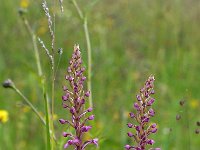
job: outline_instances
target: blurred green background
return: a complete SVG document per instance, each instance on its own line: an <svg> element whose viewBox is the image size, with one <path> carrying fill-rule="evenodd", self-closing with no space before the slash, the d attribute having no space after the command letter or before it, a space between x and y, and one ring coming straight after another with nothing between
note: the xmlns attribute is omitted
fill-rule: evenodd
<svg viewBox="0 0 200 150"><path fill-rule="evenodd" d="M200 29L200 0L150 0L77 0L78 4L87 16L92 48L92 86L95 120L93 130L92 137L98 136L100 139L100 144L99 148L102 150L121 150L125 144L130 143L126 133L128 130L126 124L129 120L127 117L128 112L132 111L132 105L135 100L135 96L150 74L154 74L156 79L155 86L155 95L156 101L153 107L155 108L156 114L152 121L157 123L159 127L158 131L155 135L151 136L156 142L153 147L160 147L164 150L198 150L200 147L200 135L194 133L197 128L196 122L200 120L200 87ZM0 81L3 82L6 78L11 78L19 89L26 95L42 114L44 114L44 105L41 86L37 74L37 70L31 38L23 22L18 13L19 8L23 7L27 9L26 17L35 33L50 47L50 41L47 21L41 6L42 1L38 0L18 0L12 1L0 0ZM0 123L0 150L32 150L45 149L45 129L37 118L14 91L1 88L0 93L0 110L4 110L8 112L9 116L9 121ZM55 111L57 115L55 116L56 134L60 142L58 149L62 149L62 143L65 139L61 135L62 131L66 128L58 123L58 119L67 116L67 112L61 108L62 85L66 83L64 77L69 60L71 56L74 44L79 43L81 48L85 65L87 66L87 50L82 21L80 20L76 10L70 0L63 2L64 9L64 13L60 13L59 3L56 4L56 48L63 48L63 53L60 66L58 70L56 82L56 106ZM50 90L50 65L44 51L38 43L42 65L42 68L48 80ZM179 104L180 99L187 101L182 108ZM181 119L177 122L176 118L177 113L181 115ZM51 11L52 9L52 1L47 1Z"/></svg>

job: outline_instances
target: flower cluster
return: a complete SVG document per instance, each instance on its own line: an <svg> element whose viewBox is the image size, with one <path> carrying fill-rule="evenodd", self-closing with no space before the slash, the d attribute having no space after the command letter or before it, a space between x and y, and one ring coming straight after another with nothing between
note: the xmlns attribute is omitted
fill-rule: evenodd
<svg viewBox="0 0 200 150"><path fill-rule="evenodd" d="M150 96L155 93L154 92L153 86L154 88L154 76L150 76L147 81L146 81L144 86L140 91L140 93L136 96L137 100L138 101L134 103L134 106L133 106L137 113L129 112L130 118L134 119L137 123L136 125L129 123L127 124L128 128L133 128L134 130L134 132L129 132L127 133L130 138L133 138L137 145L133 146L127 145L125 147L126 150L132 150L130 149L137 150L145 150L146 146L148 145L152 145L156 142L153 140L148 138L148 136L152 133L156 133L157 129L156 125L155 123L151 124L149 123L151 116L152 118L155 114L154 110L151 107L155 100L155 99ZM155 148L155 150L160 150L160 148Z"/></svg>
<svg viewBox="0 0 200 150"><path fill-rule="evenodd" d="M88 132L92 127L93 126L87 126L86 123L91 120L94 120L94 115L87 116L87 113L90 113L93 109L90 107L86 109L85 110L85 106L86 98L90 96L90 91L85 92L83 88L84 82L86 78L83 74L86 68L82 67L82 62L81 53L78 45L75 45L73 54L69 64L70 65L67 70L66 80L69 81L69 85L70 85L69 89L65 86L63 86L64 95L62 97L62 102L63 108L67 109L71 115L71 119L61 119L59 120L61 124L67 124L71 126L71 127L75 129L75 133L74 135L71 133L63 132L63 136L69 138L69 139L64 146L64 148L66 148L71 145L75 147L75 150L85 150L85 147L89 144L94 144L98 147L98 140L97 138L85 141L83 141L83 137L84 133Z"/></svg>

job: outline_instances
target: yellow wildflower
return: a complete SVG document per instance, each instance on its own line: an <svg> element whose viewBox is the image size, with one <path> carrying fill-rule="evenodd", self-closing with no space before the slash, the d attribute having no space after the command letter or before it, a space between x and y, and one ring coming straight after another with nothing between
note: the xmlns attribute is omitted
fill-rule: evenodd
<svg viewBox="0 0 200 150"><path fill-rule="evenodd" d="M29 4L29 0L21 0L20 3L20 7L25 9L28 8Z"/></svg>
<svg viewBox="0 0 200 150"><path fill-rule="evenodd" d="M6 123L8 120L8 112L5 110L0 110L0 123L3 122L1 123Z"/></svg>

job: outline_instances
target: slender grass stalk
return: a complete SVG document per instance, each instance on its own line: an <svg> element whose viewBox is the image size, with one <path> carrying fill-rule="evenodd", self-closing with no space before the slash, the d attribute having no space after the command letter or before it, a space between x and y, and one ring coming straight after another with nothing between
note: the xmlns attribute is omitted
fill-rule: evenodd
<svg viewBox="0 0 200 150"><path fill-rule="evenodd" d="M54 125L53 118L54 114L55 100L55 77L56 79L55 72L55 65L53 62L52 67L52 113L51 115L52 119L51 117L52 130L53 136L54 134ZM53 60L55 63L55 30L56 26L55 19L56 3L56 2L57 1L53 0L53 36L51 33L52 43L52 52ZM53 140L52 141L52 150L54 150L55 146L55 144Z"/></svg>
<svg viewBox="0 0 200 150"><path fill-rule="evenodd" d="M93 105L92 98L92 86L91 81L92 65L91 46L90 38L88 28L87 19L85 16L84 21L84 30L86 39L88 54L87 52L88 56L88 80L87 84L88 88L91 92L91 94L89 98L90 107L94 106Z"/></svg>
<svg viewBox="0 0 200 150"><path fill-rule="evenodd" d="M56 8L55 4L55 0L53 0L53 33L51 35L52 53L54 63L56 61L54 61L55 59L55 6ZM54 103L55 93L55 66L53 62L52 67L52 109L51 107L52 113L52 118L54 114L54 105L55 101ZM54 128L53 125L52 128Z"/></svg>
<svg viewBox="0 0 200 150"><path fill-rule="evenodd" d="M56 6L56 2L57 1L53 0L53 20L52 22L52 18L49 11L49 8L48 8L46 0L43 0L42 6L43 8L48 21L48 26L50 34L51 40L51 51L52 49L51 56L52 56L51 59L52 60L51 67L52 68L51 73L51 118L50 121L49 119L51 128L52 134L53 136L54 134L54 125L53 121L55 100L55 14ZM51 141L51 149L53 150L55 147L54 141L52 139ZM51 137L53 137L52 135Z"/></svg>
<svg viewBox="0 0 200 150"><path fill-rule="evenodd" d="M47 150L51 150L51 140L50 127L49 120L50 116L49 118L49 112L48 99L46 93L45 85L44 87L43 85L43 93L45 105L45 109L46 119L46 130L47 140L46 138L47 142L47 148L46 146ZM45 82L45 78L44 80L41 82ZM44 85L46 84L42 84Z"/></svg>
<svg viewBox="0 0 200 150"><path fill-rule="evenodd" d="M60 8L60 9L63 14L64 10L63 5L63 0L59 0Z"/></svg>
<svg viewBox="0 0 200 150"><path fill-rule="evenodd" d="M32 110L36 115L37 117L38 115L38 117L45 126L46 124L46 123L42 116L40 114L34 106L27 97L23 95L21 91L13 84L15 83L12 83L12 89L19 95L20 95L27 104L29 107L30 105L30 107Z"/></svg>
<svg viewBox="0 0 200 150"><path fill-rule="evenodd" d="M31 36L34 49L36 62L37 66L38 74L40 77L43 75L41 65L41 61L40 60L38 48L36 40L36 36L29 23L27 19L23 16L22 19L30 35Z"/></svg>
<svg viewBox="0 0 200 150"><path fill-rule="evenodd" d="M53 20L52 22L52 18L49 11L49 8L48 8L46 0L43 0L42 6L48 21L48 26L50 34L51 40L51 51L52 49L51 58L51 69L52 67L51 73L52 71L51 76L51 119L49 120L50 124L51 130L52 135L54 135L54 125L53 121L54 111L55 92L55 6L56 8L55 3L56 5L55 0L53 0ZM51 141L51 150L53 150L55 146L53 139ZM53 138L53 136L50 137ZM48 49L47 50L48 52Z"/></svg>
<svg viewBox="0 0 200 150"><path fill-rule="evenodd" d="M89 101L90 107L93 107L92 94L92 86L91 82L92 70L92 60L91 45L89 32L88 27L87 21L87 17L85 16L80 8L77 3L76 0L72 0L72 2L76 9L78 14L79 14L80 19L83 21L84 32L86 40L87 48L88 64L88 78L87 82L88 90L89 90L91 95L90 94Z"/></svg>
<svg viewBox="0 0 200 150"><path fill-rule="evenodd" d="M72 0L73 4L75 7L78 13L80 18L83 20L84 18L83 13L77 3L76 0Z"/></svg>
<svg viewBox="0 0 200 150"><path fill-rule="evenodd" d="M52 67L52 102L51 100L52 104L51 107L52 105L51 110L51 119L50 123L52 132L52 135L54 135L54 125L53 121L54 111L54 104L55 90L55 66L53 62ZM55 145L52 139L51 146L52 144L51 150L54 150ZM53 57L53 61L54 59L54 51L52 55Z"/></svg>
<svg viewBox="0 0 200 150"><path fill-rule="evenodd" d="M50 150L51 148L50 142L51 144L51 142L49 138L53 137L52 138L52 142L54 140L55 142L55 138L53 130L53 122L52 125L52 129L49 128L49 114L50 108L48 104L47 95L46 91L44 91L45 83L46 82L42 81L43 90L44 94L45 104L46 120L46 124L43 118L42 117L43 121L43 122L46 127L47 141L47 150ZM38 74L41 78L43 75L39 54L38 48L36 40L36 36L29 23L27 19L23 16L22 15L22 19L28 31L31 36L34 49L36 61L37 66L38 70ZM53 59L52 62L52 66L54 63L53 64L54 60L54 57L51 59ZM52 134L52 136L50 136L50 131ZM36 111L36 109L33 109L33 111ZM54 46L52 43L52 47ZM52 113L52 117L53 119L53 115ZM32 103L31 105L33 106ZM52 40L53 42L53 39Z"/></svg>
<svg viewBox="0 0 200 150"><path fill-rule="evenodd" d="M10 88L14 90L18 95L20 95L25 102L38 117L43 125L46 127L47 127L46 121L45 121L41 115L30 101L15 85L12 81L13 80L8 79L4 81L2 85L3 85L4 88ZM47 135L48 133L52 133L51 136L53 141L56 142L56 139L54 134L48 127L49 132L48 130ZM48 103L48 100L46 90L45 91L45 99ZM45 85L44 80L42 80L43 88L44 90ZM46 113L47 116L45 116L49 118L49 113ZM46 108L49 108L48 105L44 105L48 107ZM46 109L49 110L51 109Z"/></svg>

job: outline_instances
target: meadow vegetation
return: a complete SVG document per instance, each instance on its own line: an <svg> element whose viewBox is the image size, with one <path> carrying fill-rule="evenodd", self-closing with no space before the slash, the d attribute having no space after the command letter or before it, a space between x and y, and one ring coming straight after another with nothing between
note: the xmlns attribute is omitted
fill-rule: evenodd
<svg viewBox="0 0 200 150"><path fill-rule="evenodd" d="M30 101L38 111L38 115L34 114L31 107L13 90L6 89L2 87L0 91L0 150L41 150L46 149L46 131L40 120L39 115L46 121L50 119L54 121L54 132L57 142L52 145L61 150L67 139L62 137L62 132L70 129L60 124L59 119L71 115L66 111L62 109L62 97L63 93L62 86L66 84L65 76L75 43L80 45L83 63L88 70L88 46L91 47L91 86L94 120L90 122L93 127L91 131L85 135L84 139L99 138L98 150L122 150L126 144L131 143L130 139L127 135L128 129L126 124L130 121L129 114L133 109L133 105L136 100L136 95L146 79L151 75L155 75L155 101L152 107L156 113L155 117L151 118L152 123L156 122L158 128L157 133L150 136L155 140L154 147L159 147L163 150L198 150L200 146L199 122L200 118L200 94L199 90L200 72L200 41L200 17L200 0L169 0L165 1L159 0L150 1L132 0L80 0L76 1L82 12L82 18L74 4L74 0L63 1L63 11L62 13L59 1L47 0L50 13L55 15L55 32L55 41L54 50L55 64L59 63L59 67L55 69L56 78L54 88L54 112L53 117L45 118L45 112L44 92L52 93L52 72L51 63L45 51L38 40L38 36L44 42L46 47L51 50L51 36L49 36L48 20L42 8L42 1L26 0L10 1L2 0L0 6L0 16L1 20L0 27L0 80L3 84L6 79L10 78L14 84ZM42 73L38 67L36 49L38 49ZM90 46L88 45L87 32L90 36ZM97 149L92 144L88 149ZM86 19L87 20L88 33L85 27ZM62 49L62 58L58 52ZM49 94L46 99L51 99ZM45 79L45 90L44 87L44 75ZM88 77L88 71L85 76ZM89 100L86 105L89 106Z"/></svg>

